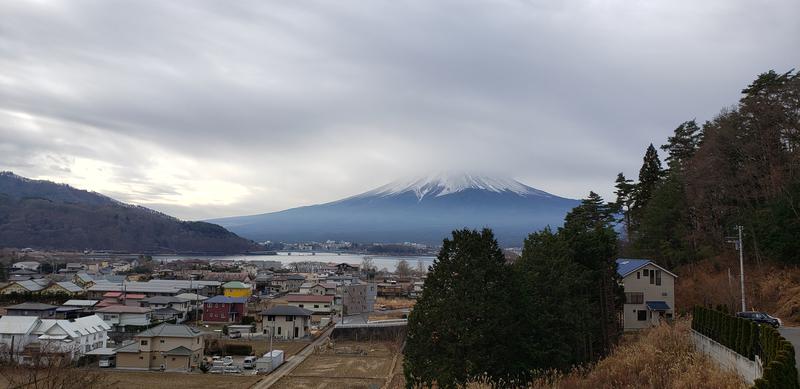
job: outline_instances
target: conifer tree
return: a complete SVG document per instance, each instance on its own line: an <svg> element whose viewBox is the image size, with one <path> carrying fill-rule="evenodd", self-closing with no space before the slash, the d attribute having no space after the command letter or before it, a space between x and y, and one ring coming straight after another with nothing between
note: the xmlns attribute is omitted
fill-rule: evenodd
<svg viewBox="0 0 800 389"><path fill-rule="evenodd" d="M633 201L634 192L636 187L632 180L626 178L621 171L616 178L615 185L616 190L615 193L617 197L615 202L616 212L620 212L624 215L622 220L625 224L626 234L630 233L631 224L630 217L630 211Z"/></svg>
<svg viewBox="0 0 800 389"><path fill-rule="evenodd" d="M480 231L466 230L453 231L452 239L444 239L443 245L426 278L423 295L419 299L409 317L404 364L404 373L409 386L430 386L435 382L440 388L451 388L466 384L469 380L485 374L493 381L512 379L528 369L523 360L514 357L518 346L509 324L516 320L510 285L510 270L491 230Z"/></svg>
<svg viewBox="0 0 800 389"><path fill-rule="evenodd" d="M643 208L651 198L656 186L662 178L663 174L662 166L656 150L652 142L647 149L643 159L643 164L639 173L639 181L636 187L633 208L638 209Z"/></svg>
<svg viewBox="0 0 800 389"><path fill-rule="evenodd" d="M668 152L666 161L670 170L677 172L682 171L684 166L697 150L702 139L702 131L694 119L683 123L674 130L674 135L668 138L668 143L661 146L661 149Z"/></svg>

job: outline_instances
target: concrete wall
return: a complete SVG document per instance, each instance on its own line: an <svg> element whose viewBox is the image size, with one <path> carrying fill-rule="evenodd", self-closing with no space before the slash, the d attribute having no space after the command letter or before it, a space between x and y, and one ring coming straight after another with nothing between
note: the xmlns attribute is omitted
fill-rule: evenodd
<svg viewBox="0 0 800 389"><path fill-rule="evenodd" d="M692 330L691 337L696 349L711 357L723 369L736 371L744 380L749 385L753 385L754 381L763 376L763 367L759 357L757 355L754 362L715 341L708 337Z"/></svg>

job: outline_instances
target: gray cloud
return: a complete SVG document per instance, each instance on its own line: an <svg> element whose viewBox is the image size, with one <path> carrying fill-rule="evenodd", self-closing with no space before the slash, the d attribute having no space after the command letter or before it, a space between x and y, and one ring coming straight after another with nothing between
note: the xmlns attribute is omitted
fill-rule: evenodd
<svg viewBox="0 0 800 389"><path fill-rule="evenodd" d="M400 175L446 169L495 170L555 193L579 198L591 189L610 197L612 180L620 170L635 176L646 144L661 143L677 124L692 117L707 121L721 108L736 102L739 90L763 70L795 68L800 40L800 4L790 0L756 3L744 1L599 2L490 1L492 2L421 1L407 2L143 2L101 1L65 2L4 2L0 11L0 167L30 176L67 182L190 219L260 212L331 200L378 186Z"/></svg>

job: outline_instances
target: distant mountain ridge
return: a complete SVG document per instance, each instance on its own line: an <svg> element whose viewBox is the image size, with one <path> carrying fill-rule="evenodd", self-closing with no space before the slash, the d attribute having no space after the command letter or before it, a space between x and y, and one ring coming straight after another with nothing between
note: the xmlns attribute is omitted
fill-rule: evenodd
<svg viewBox="0 0 800 389"><path fill-rule="evenodd" d="M221 226L205 222L194 222L184 221L147 208L123 203L98 193L77 189L67 185L41 180L34 180L19 176L11 172L0 172L0 247L30 247L46 249L79 250L89 249L137 252L171 253L186 252L219 253L239 253L256 249L255 244L232 233Z"/></svg>
<svg viewBox="0 0 800 389"><path fill-rule="evenodd" d="M502 244L508 246L519 246L527 235L546 226L560 226L566 213L578 204L578 200L563 198L529 186L510 178L462 173L441 173L393 182L363 193L328 203L257 215L225 218L211 220L247 238L262 241L266 240L287 242L337 240L361 242L398 242L411 241L438 245L453 229L491 227Z"/></svg>

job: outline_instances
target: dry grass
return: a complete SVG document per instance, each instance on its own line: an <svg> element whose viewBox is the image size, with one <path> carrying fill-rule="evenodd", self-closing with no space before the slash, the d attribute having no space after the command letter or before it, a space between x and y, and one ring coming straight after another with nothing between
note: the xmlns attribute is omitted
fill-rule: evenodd
<svg viewBox="0 0 800 389"><path fill-rule="evenodd" d="M281 389L363 389L380 388L385 382L381 379L366 379L348 378L322 379L314 377L299 377L289 376L282 379L272 386L272 388Z"/></svg>
<svg viewBox="0 0 800 389"><path fill-rule="evenodd" d="M691 388L718 389L743 389L747 387L740 377L733 372L723 371L711 360L703 354L694 350L689 337L689 321L681 318L673 326L663 325L648 331L638 338L620 346L608 357L600 361L590 369L578 369L568 374L551 373L531 384L530 388L576 389L617 388L687 389ZM480 383L467 386L471 388L484 388L489 386Z"/></svg>
<svg viewBox="0 0 800 389"><path fill-rule="evenodd" d="M676 293L676 304L679 310L685 311L696 305L715 305L724 304L738 311L740 305L739 282L738 274L739 270L738 257L729 255L704 260L677 268L676 272L679 276L675 287ZM800 324L800 270L795 266L788 266L767 262L756 263L751 259L745 259L745 279L746 299L749 309L765 311L780 318L787 324Z"/></svg>
<svg viewBox="0 0 800 389"><path fill-rule="evenodd" d="M191 373L154 372L144 371L126 371L111 369L103 369L102 371L107 380L103 388L114 389L137 389L141 388L156 389L160 388L169 389L179 388L240 389L249 388L263 376L244 376L213 374Z"/></svg>
<svg viewBox="0 0 800 389"><path fill-rule="evenodd" d="M376 307L380 305L385 305L389 309L406 309L411 308L416 304L416 300L412 299L400 298L392 298L378 297L375 302Z"/></svg>
<svg viewBox="0 0 800 389"><path fill-rule="evenodd" d="M272 344L273 349L278 350L284 350L284 358L294 355L310 344L310 341L273 341ZM260 356L269 351L269 338L255 340L247 339L229 339L223 340L224 344L246 344L252 346L255 355Z"/></svg>

